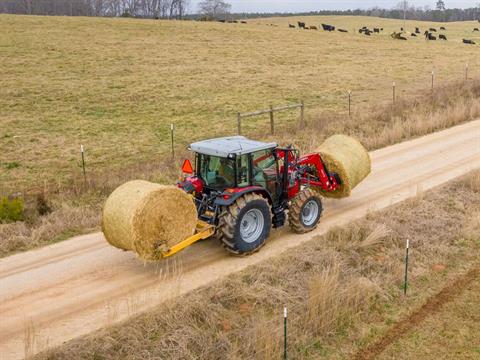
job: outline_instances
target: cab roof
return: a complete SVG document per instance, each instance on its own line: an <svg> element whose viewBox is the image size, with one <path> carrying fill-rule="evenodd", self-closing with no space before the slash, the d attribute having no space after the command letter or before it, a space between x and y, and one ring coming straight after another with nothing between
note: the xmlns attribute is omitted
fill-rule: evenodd
<svg viewBox="0 0 480 360"><path fill-rule="evenodd" d="M243 136L233 136L231 137L226 137L211 139L193 143L189 147L189 149L197 153L227 158L228 157L238 156L254 152L273 148L277 147L277 143L267 143L248 139Z"/></svg>

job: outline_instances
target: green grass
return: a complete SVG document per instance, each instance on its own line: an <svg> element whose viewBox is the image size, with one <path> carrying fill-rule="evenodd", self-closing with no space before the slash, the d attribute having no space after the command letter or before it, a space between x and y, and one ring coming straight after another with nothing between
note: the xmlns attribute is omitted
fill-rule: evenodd
<svg viewBox="0 0 480 360"><path fill-rule="evenodd" d="M114 171L137 162L164 158L169 150L169 124L175 123L178 148L196 139L235 133L235 112L253 110L304 99L307 105L307 116L313 116L321 111L345 112L345 91L353 90L355 107L389 101L391 81L396 81L399 97L405 97L428 87L431 69L435 67L438 83L463 77L465 63L469 63L471 77L478 76L480 63L479 47L461 44L462 37L472 37L473 22L447 23L448 42L426 42L422 37L404 42L391 39L388 34L402 25L402 21L356 17L302 17L309 24L329 23L350 30L348 34L288 29L287 22L296 22L296 18L256 20L246 25L212 23L123 19L80 18L0 15L0 165L0 183L4 193L43 185L44 181L61 183L80 173L80 143L85 145L88 171ZM268 130L267 119L249 120L245 127L247 134L261 139ZM367 37L353 31L364 25L384 27L382 35ZM408 21L408 28L440 26L436 24ZM296 115L290 113L279 117L283 121L292 120ZM267 26L270 22L280 26Z"/></svg>

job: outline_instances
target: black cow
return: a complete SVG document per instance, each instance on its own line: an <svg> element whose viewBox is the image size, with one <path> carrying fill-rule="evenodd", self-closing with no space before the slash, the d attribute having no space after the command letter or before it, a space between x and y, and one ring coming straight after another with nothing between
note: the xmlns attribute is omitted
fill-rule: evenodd
<svg viewBox="0 0 480 360"><path fill-rule="evenodd" d="M296 28L295 25L289 24L289 28Z"/></svg>
<svg viewBox="0 0 480 360"><path fill-rule="evenodd" d="M330 31L330 32L335 30L335 26L330 25L326 24L321 24L322 27L324 31Z"/></svg>
<svg viewBox="0 0 480 360"><path fill-rule="evenodd" d="M475 28L474 27L473 32L476 32L480 31L479 28Z"/></svg>
<svg viewBox="0 0 480 360"><path fill-rule="evenodd" d="M406 40L408 39L403 36L402 37L402 33L399 33L395 32L391 34L391 37L394 39L402 40Z"/></svg>
<svg viewBox="0 0 480 360"><path fill-rule="evenodd" d="M429 31L432 32L436 32L438 31L434 28L430 28Z"/></svg>
<svg viewBox="0 0 480 360"><path fill-rule="evenodd" d="M380 33L380 29L378 28L374 28L373 31L375 33Z"/></svg>
<svg viewBox="0 0 480 360"><path fill-rule="evenodd" d="M440 30L446 30L446 28L442 26L441 28L440 26Z"/></svg>
<svg viewBox="0 0 480 360"><path fill-rule="evenodd" d="M310 26L309 29L312 30L317 30L319 29L315 26Z"/></svg>
<svg viewBox="0 0 480 360"><path fill-rule="evenodd" d="M227 21L225 20L218 20L219 22L224 23Z"/></svg>
<svg viewBox="0 0 480 360"><path fill-rule="evenodd" d="M476 43L472 40L467 39L463 39L463 43L466 44L470 44L475 45Z"/></svg>
<svg viewBox="0 0 480 360"><path fill-rule="evenodd" d="M426 39L429 40L436 40L436 37L431 33L427 31L426 30L424 34Z"/></svg>
<svg viewBox="0 0 480 360"><path fill-rule="evenodd" d="M339 29L341 28L337 29L338 31L344 33L348 33L348 31L344 29Z"/></svg>
<svg viewBox="0 0 480 360"><path fill-rule="evenodd" d="M306 24L303 22L298 22L298 27L304 29L306 28Z"/></svg>
<svg viewBox="0 0 480 360"><path fill-rule="evenodd" d="M419 27L416 27L415 29L415 33L418 34L420 34L421 33Z"/></svg>
<svg viewBox="0 0 480 360"><path fill-rule="evenodd" d="M411 33L412 38L413 37L417 37L418 36L414 33Z"/></svg>
<svg viewBox="0 0 480 360"><path fill-rule="evenodd" d="M447 40L447 37L445 35L441 34L439 34L439 40Z"/></svg>
<svg viewBox="0 0 480 360"><path fill-rule="evenodd" d="M241 21L242 24L247 24L247 21Z"/></svg>

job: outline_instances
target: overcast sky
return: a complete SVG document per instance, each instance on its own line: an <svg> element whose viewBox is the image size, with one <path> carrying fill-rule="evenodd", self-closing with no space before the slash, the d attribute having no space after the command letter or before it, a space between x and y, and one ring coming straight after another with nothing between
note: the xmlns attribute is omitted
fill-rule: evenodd
<svg viewBox="0 0 480 360"><path fill-rule="evenodd" d="M364 8L370 8L376 6L384 8L392 8L401 1L399 0L365 0L361 1L345 0L325 0L236 0L225 0L232 4L232 12L296 12L339 9L339 10ZM451 8L458 7L458 8L473 7L480 2L480 0L444 0L447 7ZM417 6L422 6L429 5L433 8L437 0L416 0L408 2ZM197 5L200 0L192 0L192 10L197 12Z"/></svg>

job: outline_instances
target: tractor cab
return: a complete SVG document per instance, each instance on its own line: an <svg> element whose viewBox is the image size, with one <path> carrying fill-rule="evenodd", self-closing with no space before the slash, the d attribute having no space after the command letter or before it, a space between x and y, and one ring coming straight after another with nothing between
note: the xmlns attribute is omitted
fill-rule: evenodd
<svg viewBox="0 0 480 360"><path fill-rule="evenodd" d="M235 136L208 140L191 144L189 149L195 153L195 166L190 166L194 171L194 175L201 183L203 192L223 192L227 190L234 191L256 186L268 191L270 197L275 198L278 192L277 188L279 172L276 149L277 143L267 143L251 140L241 136Z"/></svg>

